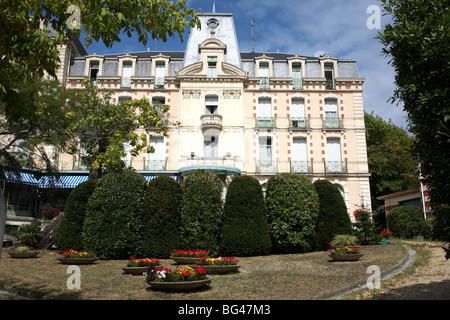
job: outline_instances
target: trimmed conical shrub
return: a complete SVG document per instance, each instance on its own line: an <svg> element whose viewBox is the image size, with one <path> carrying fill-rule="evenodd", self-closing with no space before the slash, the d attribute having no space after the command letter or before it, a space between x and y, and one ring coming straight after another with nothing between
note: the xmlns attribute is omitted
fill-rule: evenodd
<svg viewBox="0 0 450 320"><path fill-rule="evenodd" d="M89 199L83 231L83 244L86 250L95 252L100 258L115 259L127 259L131 256L140 256L142 253L143 231L144 203L145 194L147 190L147 181L133 169L127 169L122 172L111 172L103 176L98 183L91 198Z"/></svg>
<svg viewBox="0 0 450 320"><path fill-rule="evenodd" d="M81 234L83 229L87 206L89 198L92 196L97 182L96 180L89 180L80 184L72 190L68 197L61 222L55 234L55 246L61 250L67 250L71 249L78 250L82 250L83 246Z"/></svg>
<svg viewBox="0 0 450 320"><path fill-rule="evenodd" d="M210 253L215 254L219 252L219 241L222 225L222 218L223 214L222 209L222 191L223 185L219 177L213 172L209 170L200 169L191 172L186 176L182 187L183 191L183 200L181 212L181 221L182 245L184 250L197 249L204 249L209 251Z"/></svg>
<svg viewBox="0 0 450 320"><path fill-rule="evenodd" d="M260 184L257 179L249 176L238 176L233 179L229 186L227 191L224 209L224 214L223 235L221 243L221 251L223 255L230 256L239 256L262 255L270 253L271 244L267 216L267 210L265 206L262 189Z"/></svg>
<svg viewBox="0 0 450 320"><path fill-rule="evenodd" d="M326 180L318 180L313 183L319 198L319 211L316 228L316 240L315 244L316 250L324 250L328 249L334 236L340 234L353 234L352 225L345 202L337 186Z"/></svg>
<svg viewBox="0 0 450 320"><path fill-rule="evenodd" d="M266 186L266 203L268 210L268 217L272 246L276 253L296 253L313 251L316 233L315 229L319 207L319 201L318 196L312 183L307 177L301 175L289 173L283 173L270 177Z"/></svg>
<svg viewBox="0 0 450 320"><path fill-rule="evenodd" d="M143 256L147 257L168 258L175 248L179 248L181 244L181 216L180 212L182 200L182 191L181 187L172 177L162 176L149 181L148 188L145 199L145 224L143 250Z"/></svg>

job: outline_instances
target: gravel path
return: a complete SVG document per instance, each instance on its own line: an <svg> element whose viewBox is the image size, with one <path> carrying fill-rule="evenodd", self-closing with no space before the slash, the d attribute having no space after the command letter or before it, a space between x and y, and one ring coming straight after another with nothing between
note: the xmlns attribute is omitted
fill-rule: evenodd
<svg viewBox="0 0 450 320"><path fill-rule="evenodd" d="M381 281L381 289L367 290L361 293L358 293L349 297L344 297L344 299L386 300L450 300L450 260L445 260L445 252L438 243L426 243L421 247L430 253L429 260L425 263L416 268L415 273L408 273L399 275L385 282Z"/></svg>

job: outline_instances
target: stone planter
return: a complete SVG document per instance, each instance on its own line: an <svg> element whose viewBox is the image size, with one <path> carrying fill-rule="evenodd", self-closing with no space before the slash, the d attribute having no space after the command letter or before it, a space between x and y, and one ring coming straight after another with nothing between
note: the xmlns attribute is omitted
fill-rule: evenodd
<svg viewBox="0 0 450 320"><path fill-rule="evenodd" d="M13 258L32 258L36 257L39 253L39 251L34 251L20 252L16 252L12 250L11 250L7 252Z"/></svg>
<svg viewBox="0 0 450 320"><path fill-rule="evenodd" d="M60 258L56 258L62 263L65 264L78 265L91 264L97 260L99 259L97 257L93 258L70 258L58 257Z"/></svg>
<svg viewBox="0 0 450 320"><path fill-rule="evenodd" d="M176 262L180 264L195 264L195 261L199 258L195 257L194 258L188 257L175 257L171 256L170 258Z"/></svg>
<svg viewBox="0 0 450 320"><path fill-rule="evenodd" d="M134 275L142 275L145 273L147 273L150 267L149 266L145 266L143 267L122 267L122 271L123 269L124 273ZM155 266L155 268L159 267L161 266Z"/></svg>
<svg viewBox="0 0 450 320"><path fill-rule="evenodd" d="M198 266L202 266L207 272L209 274L222 274L235 271L239 269L240 265L238 264L236 265L196 265L198 268Z"/></svg>
<svg viewBox="0 0 450 320"><path fill-rule="evenodd" d="M200 280L188 281L166 282L155 282L147 281L148 284L153 288L158 290L179 291L183 291L194 290L210 284L212 280L212 277L208 276L205 277L207 278Z"/></svg>
<svg viewBox="0 0 450 320"><path fill-rule="evenodd" d="M336 254L332 254L334 255L329 255L333 260L338 261L357 261L364 255L362 254L341 254L343 255Z"/></svg>

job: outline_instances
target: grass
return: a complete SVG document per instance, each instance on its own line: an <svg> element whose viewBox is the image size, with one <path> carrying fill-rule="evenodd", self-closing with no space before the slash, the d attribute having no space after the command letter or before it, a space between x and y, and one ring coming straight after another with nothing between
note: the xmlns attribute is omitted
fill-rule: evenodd
<svg viewBox="0 0 450 320"><path fill-rule="evenodd" d="M67 272L68 265L61 264L56 258L61 256L61 252L54 250L41 251L37 258L29 259L16 259L10 258L5 248L0 263L0 283L13 287L61 299L104 300L187 300L191 299L198 300L279 300L302 299L337 289L355 282L366 279L371 275L366 272L369 265L377 265L383 270L390 268L402 260L406 252L401 245L379 245L375 246L362 246L361 251L364 255L359 262L335 262L330 259L327 251L302 254L275 255L238 258L241 266L237 273L218 275L212 275L213 279L211 287L191 292L167 292L150 289L143 276L125 275L120 267L126 266L127 260L99 260L90 265L80 265L81 273L81 289L67 289L67 281L71 274ZM175 261L163 259L163 265L172 268L176 267Z"/></svg>

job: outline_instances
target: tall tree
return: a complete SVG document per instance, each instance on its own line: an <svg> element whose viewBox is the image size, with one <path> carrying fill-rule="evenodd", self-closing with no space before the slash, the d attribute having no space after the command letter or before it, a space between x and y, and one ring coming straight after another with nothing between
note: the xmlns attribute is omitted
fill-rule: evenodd
<svg viewBox="0 0 450 320"><path fill-rule="evenodd" d="M424 181L428 184L432 209L438 215L438 219L450 226L450 178L450 102L449 98L450 68L450 8L448 0L381 0L382 6L386 14L391 15L392 23L386 25L377 37L384 46L383 52L391 58L390 62L395 69L396 74L395 79L396 88L391 101L403 102L403 108L407 111L411 130L414 134L416 139L415 150L420 160L422 174ZM441 212L447 218L439 217Z"/></svg>
<svg viewBox="0 0 450 320"><path fill-rule="evenodd" d="M132 32L136 34L141 44L146 45L149 37L166 41L168 37L172 37L178 34L180 38L187 27L200 27L200 22L194 9L186 8L186 0L180 0L176 2L161 0L116 1L76 0L71 3L62 0L47 1L35 0L13 0L0 2L0 113L8 122L11 117L28 121L30 117L34 119L34 112L15 103L11 97L17 93L17 89L26 81L35 76L41 77L45 74L55 77L59 64L58 45L63 43L72 36L80 36L82 29L86 35L85 44L89 45L92 41L102 41L107 47L111 47L113 43L120 42L120 35L124 32L130 37ZM0 236L3 237L6 214L3 195L0 190ZM56 36L50 36L50 32L38 27L42 25L49 26L56 31ZM15 155L5 152L6 157L11 158ZM70 3L77 6L70 7Z"/></svg>
<svg viewBox="0 0 450 320"><path fill-rule="evenodd" d="M70 144L69 153L74 154L81 152L85 158L86 163L90 168L90 179L97 179L106 168L111 171L123 169L124 165L122 158L126 155L125 144L131 146L131 156L137 156L144 148L148 148L149 153L154 152L153 147L148 145L154 134L166 135L168 130L168 121L164 118L169 107L165 105L152 105L148 99L144 98L138 100L122 101L117 104L112 102L112 92L106 90L99 93L98 88L85 78L84 83L85 89L75 91L71 103L71 122L66 131L74 138L74 143Z"/></svg>
<svg viewBox="0 0 450 320"><path fill-rule="evenodd" d="M419 186L418 182L419 174L417 169L419 162L413 151L414 142L414 138L408 135L406 130L395 125L391 120L386 121L373 113L365 113L365 122L367 147L369 170L371 174L370 181L372 199L372 208L375 213L381 210L382 203L376 199L379 196L412 188L416 188Z"/></svg>

